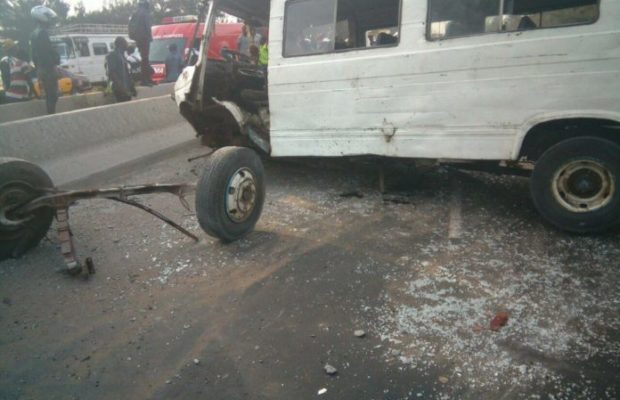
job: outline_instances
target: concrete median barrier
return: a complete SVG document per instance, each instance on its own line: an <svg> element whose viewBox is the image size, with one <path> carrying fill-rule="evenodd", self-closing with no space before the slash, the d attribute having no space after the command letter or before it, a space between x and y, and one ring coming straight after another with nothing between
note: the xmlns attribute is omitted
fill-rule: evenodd
<svg viewBox="0 0 620 400"><path fill-rule="evenodd" d="M44 100L34 100L25 102L0 105L0 124L10 122L38 117L46 115L46 106ZM57 113L61 113L106 105L114 104L115 100L113 96L106 96L101 92L90 93L59 97L57 108ZM169 95L173 92L173 83L156 85L152 87L138 87L138 94L137 99L142 99L158 97Z"/></svg>
<svg viewBox="0 0 620 400"><path fill-rule="evenodd" d="M49 173L56 184L62 186L101 173L106 170L175 147L192 142L195 135L193 130L181 117L174 102L167 95L159 97L35 118L26 120L0 124L0 155L21 158L35 163L43 167Z"/></svg>

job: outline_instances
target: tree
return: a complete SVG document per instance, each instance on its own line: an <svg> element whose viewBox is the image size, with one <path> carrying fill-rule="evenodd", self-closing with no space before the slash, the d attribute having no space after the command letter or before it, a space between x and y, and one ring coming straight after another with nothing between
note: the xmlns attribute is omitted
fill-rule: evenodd
<svg viewBox="0 0 620 400"><path fill-rule="evenodd" d="M0 25L1 29L0 34L1 36L19 41L21 46L25 51L28 47L30 34L35 30L36 24L30 14L32 8L43 3L43 0L0 0ZM46 4L58 14L60 23L66 20L70 6L62 0L49 0Z"/></svg>
<svg viewBox="0 0 620 400"><path fill-rule="evenodd" d="M137 0L130 0L124 1L120 0L116 0L104 8L88 13L81 13L77 11L79 6L76 7L75 15L70 17L67 22L72 23L118 24L127 24L130 17L137 7ZM156 24L164 17L168 16L191 15L197 15L202 7L204 0L151 0L152 20Z"/></svg>
<svg viewBox="0 0 620 400"><path fill-rule="evenodd" d="M79 20L84 18L86 14L86 9L83 2L81 1L73 7L75 8L73 9L75 18Z"/></svg>
<svg viewBox="0 0 620 400"><path fill-rule="evenodd" d="M54 10L58 15L60 23L64 22L67 18L68 15L71 8L69 4L62 0L45 0L46 6Z"/></svg>

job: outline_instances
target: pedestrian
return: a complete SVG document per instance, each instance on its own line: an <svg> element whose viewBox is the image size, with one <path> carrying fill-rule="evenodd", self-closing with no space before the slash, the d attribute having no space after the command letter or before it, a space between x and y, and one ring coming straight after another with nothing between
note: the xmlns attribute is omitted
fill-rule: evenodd
<svg viewBox="0 0 620 400"><path fill-rule="evenodd" d="M2 82L4 88L10 87L10 70L9 59L7 55L0 60L0 69ZM12 40L9 39L2 44L3 51L5 54L8 53L8 48L10 48Z"/></svg>
<svg viewBox="0 0 620 400"><path fill-rule="evenodd" d="M48 30L53 24L57 17L56 13L48 7L42 6L35 6L31 11L31 16L37 22L37 27L31 36L30 42L31 46L32 57L36 70L38 79L45 91L46 101L47 114L55 114L58 97L58 78L57 67L60 63L60 58L51 43Z"/></svg>
<svg viewBox="0 0 620 400"><path fill-rule="evenodd" d="M114 42L115 49L106 56L106 62L108 77L112 85L112 92L118 102L124 102L128 101L137 94L131 76L128 63L125 54L128 48L128 44L125 38L119 35Z"/></svg>
<svg viewBox="0 0 620 400"><path fill-rule="evenodd" d="M138 0L138 8L131 16L128 27L130 40L131 39L135 41L139 51L141 59L141 72L142 76L141 83L146 86L151 86L155 83L152 79L152 72L149 59L150 45L152 41L150 6L148 0Z"/></svg>
<svg viewBox="0 0 620 400"><path fill-rule="evenodd" d="M268 40L266 37L261 37L260 42L259 52L258 65L261 66L267 66L269 57Z"/></svg>
<svg viewBox="0 0 620 400"><path fill-rule="evenodd" d="M178 45L174 43L169 46L169 54L166 59L165 62L166 82L176 82L183 69L184 65L182 58L178 52Z"/></svg>
<svg viewBox="0 0 620 400"><path fill-rule="evenodd" d="M255 24L250 22L250 23L246 24L248 25L248 36L250 41L250 45L254 45L258 48L262 38L261 34L257 32L255 25Z"/></svg>
<svg viewBox="0 0 620 400"><path fill-rule="evenodd" d="M29 100L31 96L31 92L29 82L29 76L32 71L32 67L27 61L20 57L20 53L18 50L18 43L8 38L2 45L3 50L6 55L0 62L2 73L2 79L5 90L5 102L17 102Z"/></svg>
<svg viewBox="0 0 620 400"><path fill-rule="evenodd" d="M250 61L249 61L251 65L258 65L259 59L259 49L257 46L253 45L251 45L250 48Z"/></svg>
<svg viewBox="0 0 620 400"><path fill-rule="evenodd" d="M250 45L249 30L249 26L245 23L242 27L242 31L237 41L237 51L242 54L248 56L250 56Z"/></svg>

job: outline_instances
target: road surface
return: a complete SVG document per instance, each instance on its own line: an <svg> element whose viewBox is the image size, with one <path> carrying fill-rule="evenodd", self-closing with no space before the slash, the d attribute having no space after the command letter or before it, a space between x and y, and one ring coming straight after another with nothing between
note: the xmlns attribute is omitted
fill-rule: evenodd
<svg viewBox="0 0 620 400"><path fill-rule="evenodd" d="M57 272L63 265L55 234L22 259L0 263L0 399L501 399L618 399L620 368L620 235L616 232L598 236L573 236L556 231L541 220L528 197L527 180L432 168L388 177L389 194L378 193L376 167L344 160L267 161L268 195L265 211L253 235L227 246L202 234L192 213L185 210L173 196L149 196L141 200L172 217L203 238L198 245L140 211L107 201L82 202L72 209L71 222L81 257L93 256L98 272L88 280L71 278ZM194 181L203 160L187 163L187 157L206 151L198 148L136 169L108 180L105 184ZM507 324L497 331L490 330L490 321L501 311L509 312ZM326 363L338 370L333 376L325 373Z"/></svg>

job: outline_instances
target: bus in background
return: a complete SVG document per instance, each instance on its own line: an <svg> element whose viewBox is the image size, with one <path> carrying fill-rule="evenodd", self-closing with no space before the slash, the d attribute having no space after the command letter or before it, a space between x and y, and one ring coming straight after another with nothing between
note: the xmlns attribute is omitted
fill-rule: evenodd
<svg viewBox="0 0 620 400"><path fill-rule="evenodd" d="M179 52L184 60L190 60L190 64L196 61L204 28L204 24L200 23L196 30L198 16L182 16L180 17L166 17L162 19L162 25L152 26L152 33L153 38L150 49L150 63L154 72L152 78L157 83L165 81L166 74L165 67L165 61L169 53L170 44L176 44ZM215 30L208 49L208 59L223 61L220 51L224 48L232 50L237 50L237 41L242 31L243 23L216 23ZM191 52L196 52L196 57L191 57Z"/></svg>
<svg viewBox="0 0 620 400"><path fill-rule="evenodd" d="M57 29L52 33L51 40L61 59L61 67L72 73L85 76L90 82L98 83L106 81L105 56L114 49L114 41L117 36L127 37L127 26L118 25L80 24L62 27Z"/></svg>

